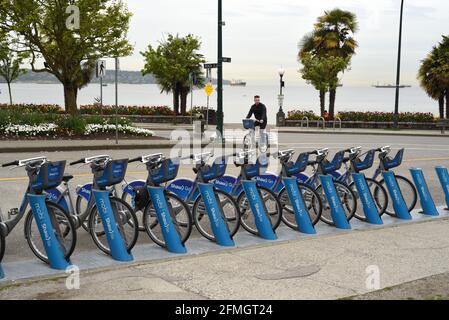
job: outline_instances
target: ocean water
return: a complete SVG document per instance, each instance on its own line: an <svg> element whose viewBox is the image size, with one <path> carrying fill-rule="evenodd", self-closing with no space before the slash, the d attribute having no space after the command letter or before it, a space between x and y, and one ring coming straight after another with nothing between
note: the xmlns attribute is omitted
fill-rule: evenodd
<svg viewBox="0 0 449 320"><path fill-rule="evenodd" d="M245 87L224 86L224 110L226 123L239 123L246 115L253 101L253 95L260 95L263 103L267 104L269 123L275 123L276 115L279 108L277 98L280 89L275 85L256 86L249 85ZM394 111L395 89L378 89L370 87L343 87L338 89L336 104L337 111ZM46 103L63 105L64 100L62 84L40 84L18 83L12 85L14 103ZM128 105L172 105L172 96L161 92L157 85L141 85L119 84L119 104ZM319 113L319 101L318 92L310 86L288 86L285 90L284 112L295 109L312 110ZM430 99L423 90L418 87L401 89L400 111L427 112L438 113L438 106L436 101ZM79 92L78 104L92 104L95 97L100 97L100 89L98 84L88 85ZM104 104L111 104L115 103L114 86L111 84L103 88ZM206 106L207 100L206 95L203 90L195 90L193 94L193 105ZM5 103L9 101L6 84L0 83L0 103ZM215 109L217 97L215 92L210 99L210 106ZM191 102L189 97L188 103L189 107Z"/></svg>

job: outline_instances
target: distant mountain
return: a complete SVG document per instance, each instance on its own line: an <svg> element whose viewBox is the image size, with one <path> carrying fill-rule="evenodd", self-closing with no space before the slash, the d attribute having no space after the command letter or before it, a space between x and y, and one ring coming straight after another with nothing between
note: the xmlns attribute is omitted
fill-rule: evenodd
<svg viewBox="0 0 449 320"><path fill-rule="evenodd" d="M151 75L142 76L141 72L137 71L118 71L118 77L119 83L130 84L155 84L156 82L153 76ZM51 84L56 83L60 83L52 74L45 72L37 73L29 70L23 75L15 82L26 83ZM115 74L113 70L108 70L103 80L103 83L115 83ZM90 83L99 83L99 79L98 80L95 76ZM224 80L224 84L229 84L230 81ZM0 83L4 83L4 79L0 78ZM216 83L216 79L212 82Z"/></svg>

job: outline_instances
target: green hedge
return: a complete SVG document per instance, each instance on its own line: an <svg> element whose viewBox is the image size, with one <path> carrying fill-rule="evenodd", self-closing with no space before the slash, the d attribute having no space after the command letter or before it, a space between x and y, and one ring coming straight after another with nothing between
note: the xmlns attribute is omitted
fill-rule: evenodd
<svg viewBox="0 0 449 320"><path fill-rule="evenodd" d="M312 111L294 110L288 112L287 120L302 120L306 117L310 120L319 120L317 119L321 118Z"/></svg>
<svg viewBox="0 0 449 320"><path fill-rule="evenodd" d="M55 113L60 114L65 113L63 108L58 105L44 104L40 105L36 104L15 104L11 105L5 104L0 104L0 110L15 111L21 112L24 113L43 113L50 114Z"/></svg>
<svg viewBox="0 0 449 320"><path fill-rule="evenodd" d="M338 117L343 121L353 121L376 122L392 122L394 114L386 112L339 112ZM411 112L399 113L399 122L413 122L417 123L430 122L434 122L436 117L431 113L422 113L418 112L414 113Z"/></svg>
<svg viewBox="0 0 449 320"><path fill-rule="evenodd" d="M365 112L345 111L343 112L339 112L337 116L343 121L351 121L374 122L393 122L393 113L383 112ZM408 122L423 123L428 122L430 123L436 121L435 116L431 113L408 112L404 113L399 113L399 122ZM287 120L301 120L305 117L307 117L311 120L318 120L319 116L312 111L297 110L293 110L288 112Z"/></svg>
<svg viewBox="0 0 449 320"><path fill-rule="evenodd" d="M174 111L170 107L166 106L118 106L118 115L131 115L154 116L175 116ZM84 105L80 107L80 113L88 115L100 115L101 113L104 115L116 115L116 110L115 106L104 105L102 108L98 105Z"/></svg>

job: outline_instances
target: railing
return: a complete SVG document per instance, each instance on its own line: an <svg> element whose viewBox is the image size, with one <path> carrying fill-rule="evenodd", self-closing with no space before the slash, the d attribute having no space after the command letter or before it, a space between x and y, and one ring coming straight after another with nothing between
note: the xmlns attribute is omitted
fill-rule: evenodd
<svg viewBox="0 0 449 320"><path fill-rule="evenodd" d="M336 128L337 121L339 124L339 128L341 131L342 127L342 120L338 117L334 119L333 126L334 131Z"/></svg>
<svg viewBox="0 0 449 320"><path fill-rule="evenodd" d="M308 117L304 117L301 121L301 128L303 128L304 124L304 120L306 120L306 127L308 130L309 126L309 119Z"/></svg>
<svg viewBox="0 0 449 320"><path fill-rule="evenodd" d="M322 121L323 125L323 130L325 130L326 126L326 122L324 117L321 117L317 122L317 128L321 127L320 126L320 122Z"/></svg>

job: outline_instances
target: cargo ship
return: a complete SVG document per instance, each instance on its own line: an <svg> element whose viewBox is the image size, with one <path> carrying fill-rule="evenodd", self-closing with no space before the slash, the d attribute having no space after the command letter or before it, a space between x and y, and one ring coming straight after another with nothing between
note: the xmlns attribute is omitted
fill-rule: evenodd
<svg viewBox="0 0 449 320"><path fill-rule="evenodd" d="M247 83L245 81L241 80L234 80L234 79L230 82L230 86L244 86L242 87L246 86Z"/></svg>

